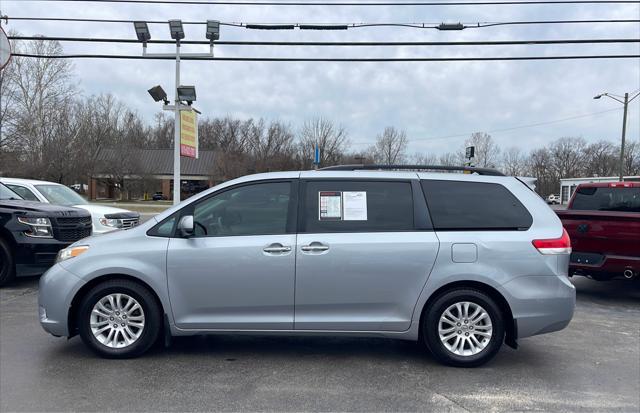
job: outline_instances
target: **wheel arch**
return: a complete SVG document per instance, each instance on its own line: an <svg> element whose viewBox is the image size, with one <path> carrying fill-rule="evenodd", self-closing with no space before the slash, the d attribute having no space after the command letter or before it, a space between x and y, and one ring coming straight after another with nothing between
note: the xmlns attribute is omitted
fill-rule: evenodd
<svg viewBox="0 0 640 413"><path fill-rule="evenodd" d="M429 298L425 303L421 311L419 323L419 339L422 340L423 334L423 321L426 311L435 300L443 294L449 291L462 288L472 288L480 291L486 294L495 301L500 309L505 320L505 343L514 349L517 348L517 323L513 316L511 308L504 296L495 288L485 283L477 281L469 281L457 281L446 284L442 286L432 293Z"/></svg>
<svg viewBox="0 0 640 413"><path fill-rule="evenodd" d="M78 326L77 322L78 312L78 307L82 299L92 288L101 283L106 281L123 280L133 282L147 289L154 298L165 319L167 312L157 292L146 282L141 279L134 276L123 274L105 274L92 279L81 287L74 296L68 311L67 319L68 325L69 337L72 337L78 334Z"/></svg>

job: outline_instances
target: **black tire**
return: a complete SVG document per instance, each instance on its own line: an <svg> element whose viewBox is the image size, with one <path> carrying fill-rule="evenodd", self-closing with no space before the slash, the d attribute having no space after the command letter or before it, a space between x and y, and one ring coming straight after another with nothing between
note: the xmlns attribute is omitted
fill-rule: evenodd
<svg viewBox="0 0 640 413"><path fill-rule="evenodd" d="M469 288L460 288L445 292L434 300L425 311L422 323L422 339L437 360L448 365L458 367L476 367L484 364L491 360L501 348L505 335L504 320L501 310L492 298L481 291ZM471 302L483 308L491 319L492 333L488 343L479 353L472 355L458 355L447 349L441 340L438 331L439 321L446 309L459 302ZM455 336L451 339L456 341Z"/></svg>
<svg viewBox="0 0 640 413"><path fill-rule="evenodd" d="M0 287L7 285L15 279L15 264L12 250L10 246L7 242L0 238Z"/></svg>
<svg viewBox="0 0 640 413"><path fill-rule="evenodd" d="M97 354L106 358L131 358L139 356L148 350L157 340L162 327L162 311L155 298L148 289L135 282L124 280L105 281L92 288L82 299L77 316L79 333L84 343ZM144 313L144 327L140 336L130 345L120 348L112 348L98 341L91 330L90 322L91 312L98 301L107 296L115 293L125 294L136 300L140 305Z"/></svg>

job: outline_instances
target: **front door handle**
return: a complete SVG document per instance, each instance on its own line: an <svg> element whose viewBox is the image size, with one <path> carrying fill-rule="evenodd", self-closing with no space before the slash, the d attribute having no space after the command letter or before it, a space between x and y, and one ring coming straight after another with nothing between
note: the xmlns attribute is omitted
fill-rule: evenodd
<svg viewBox="0 0 640 413"><path fill-rule="evenodd" d="M263 251L266 253L274 254L275 253L284 253L292 251L290 246L282 246L284 245L278 243L274 243L264 248Z"/></svg>
<svg viewBox="0 0 640 413"><path fill-rule="evenodd" d="M321 243L319 242L313 242L308 245L303 246L302 245L301 250L305 252L321 252L329 250L329 246Z"/></svg>

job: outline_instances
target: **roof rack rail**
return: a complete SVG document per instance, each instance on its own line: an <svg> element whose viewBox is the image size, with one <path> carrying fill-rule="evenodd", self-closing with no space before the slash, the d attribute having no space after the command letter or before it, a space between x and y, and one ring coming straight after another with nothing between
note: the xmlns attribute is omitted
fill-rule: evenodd
<svg viewBox="0 0 640 413"><path fill-rule="evenodd" d="M352 165L338 165L321 168L318 170L327 171L345 171L368 170L426 170L449 171L465 171L481 175L494 176L505 176L503 173L495 169L489 168L483 168L463 166L428 165L387 165L365 164L354 164Z"/></svg>

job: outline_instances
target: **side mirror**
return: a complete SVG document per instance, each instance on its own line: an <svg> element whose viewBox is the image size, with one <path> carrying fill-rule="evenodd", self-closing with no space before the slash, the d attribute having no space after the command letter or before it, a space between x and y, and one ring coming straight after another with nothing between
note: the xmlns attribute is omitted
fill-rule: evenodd
<svg viewBox="0 0 640 413"><path fill-rule="evenodd" d="M185 238L193 236L194 232L194 218L191 214L186 216L183 216L180 220L178 224L178 228L182 237L186 237Z"/></svg>

